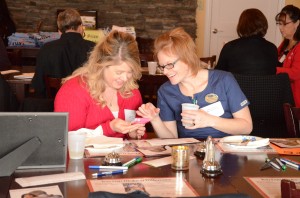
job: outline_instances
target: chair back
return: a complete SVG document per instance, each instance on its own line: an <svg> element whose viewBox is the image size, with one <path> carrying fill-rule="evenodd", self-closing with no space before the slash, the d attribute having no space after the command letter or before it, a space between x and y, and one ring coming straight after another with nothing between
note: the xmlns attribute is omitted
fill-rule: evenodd
<svg viewBox="0 0 300 198"><path fill-rule="evenodd" d="M284 179L282 179L281 182L281 197L286 198L299 198L300 196L300 189L297 189L296 186L295 182L290 180Z"/></svg>
<svg viewBox="0 0 300 198"><path fill-rule="evenodd" d="M46 76L44 76L44 78L46 89L46 93L48 98L55 98L55 96L57 92L61 86L61 80L63 79L59 78L52 77Z"/></svg>
<svg viewBox="0 0 300 198"><path fill-rule="evenodd" d="M283 138L288 137L283 108L283 104L286 103L294 104L293 95L291 90L290 81L288 75L286 74L259 76L246 75L234 74L235 77L242 90L250 102L249 106L253 122L253 130L251 134L256 136L265 137Z"/></svg>
<svg viewBox="0 0 300 198"><path fill-rule="evenodd" d="M13 66L22 66L22 53L20 49L16 49L14 50L8 50L7 53L8 57L10 61Z"/></svg>
<svg viewBox="0 0 300 198"><path fill-rule="evenodd" d="M136 39L138 45L139 53L144 54L153 54L154 43L154 39L150 38L146 38L138 37Z"/></svg>
<svg viewBox="0 0 300 198"><path fill-rule="evenodd" d="M168 78L164 75L153 75L143 74L141 79L138 81L139 87L139 89L141 93L143 101L143 103L145 103L149 102L155 105L156 107L157 103L157 92L160 86L167 81L168 81Z"/></svg>
<svg viewBox="0 0 300 198"><path fill-rule="evenodd" d="M209 69L214 69L214 68L216 64L216 55L214 55L210 57L201 57L200 60L208 64L209 65Z"/></svg>
<svg viewBox="0 0 300 198"><path fill-rule="evenodd" d="M153 61L154 59L153 54L151 53L141 53L139 54L141 65L142 67L146 67L148 66L147 62L149 61Z"/></svg>
<svg viewBox="0 0 300 198"><path fill-rule="evenodd" d="M285 103L284 106L284 112L287 129L287 131L289 135L290 138L299 138L300 136L300 125L299 127L300 119L300 108L296 107L294 107L290 104L289 103Z"/></svg>

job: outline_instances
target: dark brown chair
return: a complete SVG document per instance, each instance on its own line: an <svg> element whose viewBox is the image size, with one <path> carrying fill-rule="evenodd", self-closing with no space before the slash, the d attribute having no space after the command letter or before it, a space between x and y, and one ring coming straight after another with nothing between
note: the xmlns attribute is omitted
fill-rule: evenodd
<svg viewBox="0 0 300 198"><path fill-rule="evenodd" d="M167 81L168 81L168 78L164 75L155 75L143 74L141 79L138 81L139 87L140 92L141 92L143 103L145 104L149 102L156 106L157 106L157 92L160 86ZM148 138L153 138L157 137L150 123L147 123L146 126L146 131L151 133L148 133Z"/></svg>
<svg viewBox="0 0 300 198"><path fill-rule="evenodd" d="M201 57L200 60L208 64L209 66L210 64L209 69L213 69L215 67L216 61L216 55L214 55L210 57Z"/></svg>
<svg viewBox="0 0 300 198"><path fill-rule="evenodd" d="M138 44L138 48L140 53L143 54L152 54L153 52L154 43L154 39L150 38L147 38L137 37L136 40Z"/></svg>
<svg viewBox="0 0 300 198"><path fill-rule="evenodd" d="M139 55L141 64L142 67L146 67L148 66L147 63L149 61L153 61L154 59L153 54L151 53L143 53L145 54L140 53Z"/></svg>
<svg viewBox="0 0 300 198"><path fill-rule="evenodd" d="M13 50L7 50L7 54L10 61L13 66L22 66L22 53L20 49L17 49Z"/></svg>
<svg viewBox="0 0 300 198"><path fill-rule="evenodd" d="M300 119L300 108L294 107L290 104L289 103L285 103L284 106L284 114L286 123L287 131L289 135L290 138L299 138L300 136L300 125L299 127Z"/></svg>
<svg viewBox="0 0 300 198"><path fill-rule="evenodd" d="M168 81L168 78L164 75L153 75L143 74L142 78L138 81L139 87L139 89L141 93L143 101L143 103L147 103L149 102L155 105L156 107L157 103L157 92L160 86L167 81Z"/></svg>
<svg viewBox="0 0 300 198"><path fill-rule="evenodd" d="M46 93L48 98L55 98L55 96L57 92L61 86L61 80L62 80L61 78L57 78L46 76L44 76L44 79L46 87Z"/></svg>
<svg viewBox="0 0 300 198"><path fill-rule="evenodd" d="M281 197L284 198L299 198L300 196L300 189L297 189L295 183L295 182L289 180L283 179L281 181Z"/></svg>
<svg viewBox="0 0 300 198"><path fill-rule="evenodd" d="M286 73L275 75L270 75L262 76L233 74L240 87L250 102L249 108L251 113L253 124L253 130L250 135L257 136L267 138L285 138L289 136L287 130L285 119L284 115L283 104L286 103L294 104L294 101L289 78Z"/></svg>

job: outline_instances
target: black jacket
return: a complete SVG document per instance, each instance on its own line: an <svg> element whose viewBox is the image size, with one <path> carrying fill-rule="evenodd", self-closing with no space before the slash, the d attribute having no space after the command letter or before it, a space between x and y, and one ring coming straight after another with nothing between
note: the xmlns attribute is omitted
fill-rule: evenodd
<svg viewBox="0 0 300 198"><path fill-rule="evenodd" d="M60 39L47 43L41 48L38 54L37 59L37 63L36 67L35 74L32 81L32 85L36 92L40 94L44 94L45 90L44 76L47 75L52 77L61 78L65 77L71 74L75 70L83 64L88 58L89 53L92 49L94 47L95 43L83 39L80 33L70 32L62 34Z"/></svg>
<svg viewBox="0 0 300 198"><path fill-rule="evenodd" d="M277 58L277 47L272 43L259 36L251 36L253 37L241 38L237 39L229 42L225 44L221 51L218 62L215 68L216 69L227 71L234 73L248 75L269 75L276 74Z"/></svg>

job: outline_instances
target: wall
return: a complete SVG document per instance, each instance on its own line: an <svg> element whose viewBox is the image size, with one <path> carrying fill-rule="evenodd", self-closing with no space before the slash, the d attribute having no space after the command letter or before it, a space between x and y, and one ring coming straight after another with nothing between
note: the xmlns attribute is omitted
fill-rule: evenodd
<svg viewBox="0 0 300 198"><path fill-rule="evenodd" d="M196 24L197 22L196 36L197 52L200 57L203 55L204 47L204 29L206 12L205 7L206 9L206 1L208 0L197 0L197 4L196 15ZM300 0L286 0L285 3L285 5L293 4L293 5L298 7L299 9L300 7Z"/></svg>
<svg viewBox="0 0 300 198"><path fill-rule="evenodd" d="M299 9L300 7L300 1L298 0L286 0L286 3L284 4L288 5L291 4L298 7Z"/></svg>
<svg viewBox="0 0 300 198"><path fill-rule="evenodd" d="M12 17L16 24L18 32L32 32L36 31L38 24L42 21L41 31L56 31L56 13L57 9L62 9L70 7L83 10L98 10L98 27L111 27L112 25L125 26L134 26L137 34L137 36L154 38L158 35L167 30L180 26L190 33L193 38L196 38L196 28L195 15L197 4L196 0L91 0L11 0L6 0L9 9Z"/></svg>

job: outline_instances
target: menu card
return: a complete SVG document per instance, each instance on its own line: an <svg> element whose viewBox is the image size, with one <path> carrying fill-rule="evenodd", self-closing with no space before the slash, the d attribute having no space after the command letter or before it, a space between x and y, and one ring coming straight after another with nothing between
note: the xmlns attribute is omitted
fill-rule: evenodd
<svg viewBox="0 0 300 198"><path fill-rule="evenodd" d="M136 191L141 191L150 196L151 197L194 197L199 196L198 194L186 180L181 178L181 179L174 177L165 177L159 178L155 177L151 178L150 176L145 178L137 178L115 179L107 179L87 180L87 182L90 192L105 191L115 193L121 193L125 194L130 193Z"/></svg>

